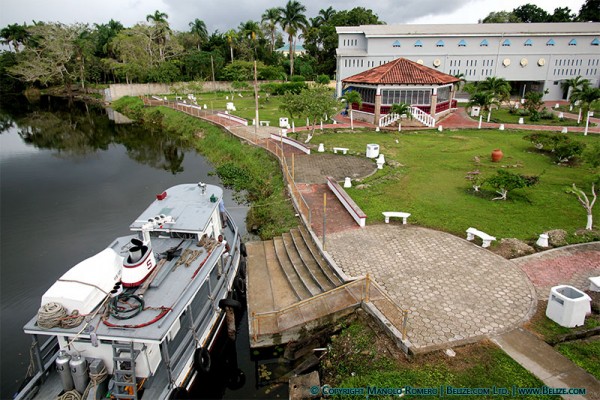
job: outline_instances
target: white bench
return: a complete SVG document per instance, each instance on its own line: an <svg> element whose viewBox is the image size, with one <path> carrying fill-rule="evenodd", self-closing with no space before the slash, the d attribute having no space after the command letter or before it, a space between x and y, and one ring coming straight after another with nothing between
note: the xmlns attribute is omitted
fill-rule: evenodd
<svg viewBox="0 0 600 400"><path fill-rule="evenodd" d="M596 292L600 292L600 276L596 276L598 277L589 277L590 285L589 290L592 291Z"/></svg>
<svg viewBox="0 0 600 400"><path fill-rule="evenodd" d="M485 233L474 228L471 227L466 230L467 234L467 240L470 241L474 240L475 236L477 236L481 238L483 242L482 247L486 248L490 246L491 242L496 240L496 238Z"/></svg>
<svg viewBox="0 0 600 400"><path fill-rule="evenodd" d="M337 147L333 147L333 152L337 154L338 151L340 151L344 154L348 154L347 153L349 149L347 148Z"/></svg>
<svg viewBox="0 0 600 400"><path fill-rule="evenodd" d="M259 121L261 127L262 126L270 126L270 121Z"/></svg>
<svg viewBox="0 0 600 400"><path fill-rule="evenodd" d="M402 218L403 220L403 224L407 224L407 220L411 215L410 213L402 212L382 212L385 218L385 223L389 223L390 216L391 217L395 217Z"/></svg>

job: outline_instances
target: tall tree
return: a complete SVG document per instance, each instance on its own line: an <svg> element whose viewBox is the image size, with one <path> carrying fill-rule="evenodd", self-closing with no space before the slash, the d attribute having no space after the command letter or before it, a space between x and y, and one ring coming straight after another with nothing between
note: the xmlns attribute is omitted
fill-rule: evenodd
<svg viewBox="0 0 600 400"><path fill-rule="evenodd" d="M491 12L482 20L480 20L480 23L518 23L523 21L511 11L499 11L497 12Z"/></svg>
<svg viewBox="0 0 600 400"><path fill-rule="evenodd" d="M277 30L277 26L280 16L280 8L269 8L262 14L261 18L261 22L265 31L270 39L270 52L272 53L274 50L275 41Z"/></svg>
<svg viewBox="0 0 600 400"><path fill-rule="evenodd" d="M234 29L230 29L223 35L226 37L228 45L230 50L231 62L233 62L234 52L233 54L233 49L235 42L237 38L237 34Z"/></svg>
<svg viewBox="0 0 600 400"><path fill-rule="evenodd" d="M522 22L533 23L538 23L549 22L551 16L545 10L534 4L529 3L524 5L523 5L516 8L512 11L514 15L518 17Z"/></svg>
<svg viewBox="0 0 600 400"><path fill-rule="evenodd" d="M205 24L205 22L197 18L194 21L189 23L190 30L192 34L196 36L198 40L197 49L200 50L202 43L207 41L208 37L207 29Z"/></svg>
<svg viewBox="0 0 600 400"><path fill-rule="evenodd" d="M302 30L306 28L308 24L307 18L304 14L307 8L296 0L288 0L288 1L285 7L279 7L280 15L279 22L283 29L288 35L290 66L290 75L293 75L294 71L295 36Z"/></svg>
<svg viewBox="0 0 600 400"><path fill-rule="evenodd" d="M155 30L156 40L159 46L159 53L162 61L165 59L164 48L169 37L171 30L169 24L167 20L169 16L165 13L157 10L152 14L146 15L146 21L150 23L154 26Z"/></svg>
<svg viewBox="0 0 600 400"><path fill-rule="evenodd" d="M577 20L584 22L592 21L595 22L600 22L600 0L586 0L580 9Z"/></svg>
<svg viewBox="0 0 600 400"><path fill-rule="evenodd" d="M501 102L509 99L511 86L504 78L496 77L487 77L486 80L482 81L478 84L478 89L492 93L495 99Z"/></svg>
<svg viewBox="0 0 600 400"><path fill-rule="evenodd" d="M555 8L554 13L551 15L550 20L552 22L571 22L575 20L576 16L569 7L557 7L559 8Z"/></svg>
<svg viewBox="0 0 600 400"><path fill-rule="evenodd" d="M330 5L327 9L322 9L320 10L318 15L314 19L315 24L317 27L326 24L330 23L333 17L336 13L338 11L334 10Z"/></svg>
<svg viewBox="0 0 600 400"><path fill-rule="evenodd" d="M262 33L260 26L257 21L248 20L248 21L240 23L238 29L240 37L247 43L249 44L249 47L253 49L254 59L258 58L257 57L257 48L258 40Z"/></svg>

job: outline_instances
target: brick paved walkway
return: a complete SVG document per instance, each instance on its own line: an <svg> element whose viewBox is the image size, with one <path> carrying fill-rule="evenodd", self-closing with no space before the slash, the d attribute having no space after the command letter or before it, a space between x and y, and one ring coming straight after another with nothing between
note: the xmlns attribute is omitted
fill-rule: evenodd
<svg viewBox="0 0 600 400"><path fill-rule="evenodd" d="M517 265L526 273L536 288L539 300L546 300L549 295L551 287L561 284L567 284L575 287L581 290L588 290L589 286L588 278L592 276L600 276L600 243L597 242L571 246L550 250L524 257L511 260Z"/></svg>
<svg viewBox="0 0 600 400"><path fill-rule="evenodd" d="M525 274L511 262L465 240L449 234L415 226L396 224L379 224L357 229L329 234L327 241L327 250L339 266L349 276L359 276L369 273L401 307L410 310L408 336L416 351L475 341L484 336L512 329L527 320L535 310L536 302L535 290Z"/></svg>
<svg viewBox="0 0 600 400"><path fill-rule="evenodd" d="M321 184L326 182L326 176L331 176L338 181L343 181L345 177L358 178L370 175L376 171L377 167L374 160L363 157L358 157L346 155L319 153L313 153L309 155L297 155L295 158L295 181L299 183L310 183ZM286 160L290 169L292 165L291 157L287 157Z"/></svg>

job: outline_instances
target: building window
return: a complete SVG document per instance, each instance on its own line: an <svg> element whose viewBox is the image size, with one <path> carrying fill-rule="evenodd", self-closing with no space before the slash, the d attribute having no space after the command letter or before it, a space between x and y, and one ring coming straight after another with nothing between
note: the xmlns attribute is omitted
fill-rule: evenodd
<svg viewBox="0 0 600 400"><path fill-rule="evenodd" d="M444 42L443 40L439 40L436 44L436 47L444 47Z"/></svg>
<svg viewBox="0 0 600 400"><path fill-rule="evenodd" d="M423 47L423 45L421 41L419 40L417 40L414 45L414 47Z"/></svg>
<svg viewBox="0 0 600 400"><path fill-rule="evenodd" d="M483 39L480 43L481 48L482 47L486 47L488 46L488 42L487 39Z"/></svg>
<svg viewBox="0 0 600 400"><path fill-rule="evenodd" d="M393 47L397 48L401 47L401 45L399 41L397 40L393 43Z"/></svg>
<svg viewBox="0 0 600 400"><path fill-rule="evenodd" d="M505 39L502 43L502 46L507 47L511 45L511 43L509 39Z"/></svg>
<svg viewBox="0 0 600 400"><path fill-rule="evenodd" d="M571 39L568 44L570 46L576 46L577 44L577 43L576 39Z"/></svg>
<svg viewBox="0 0 600 400"><path fill-rule="evenodd" d="M459 47L466 47L467 45L466 41L463 39L459 41L458 46Z"/></svg>
<svg viewBox="0 0 600 400"><path fill-rule="evenodd" d="M546 44L546 46L554 46L555 44L555 42L552 38L548 40Z"/></svg>
<svg viewBox="0 0 600 400"><path fill-rule="evenodd" d="M600 46L600 42L599 38L594 38L591 43L591 45L596 46Z"/></svg>
<svg viewBox="0 0 600 400"><path fill-rule="evenodd" d="M527 39L524 43L524 46L532 46L533 43L531 39Z"/></svg>

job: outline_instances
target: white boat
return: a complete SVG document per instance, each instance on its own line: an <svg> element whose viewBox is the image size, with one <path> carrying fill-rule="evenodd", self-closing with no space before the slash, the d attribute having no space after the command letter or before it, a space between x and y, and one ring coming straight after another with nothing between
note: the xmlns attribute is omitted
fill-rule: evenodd
<svg viewBox="0 0 600 400"><path fill-rule="evenodd" d="M234 299L244 288L245 250L236 225L222 205L223 190L216 186L200 183L175 186L156 196L156 200L129 226L133 234L115 239L107 248L74 266L52 285L42 297L40 311L23 328L33 338L31 375L15 398L20 399L50 399L72 390L90 399L104 398L108 393L118 399L166 399L191 386L198 372L210 369L210 349L227 313L240 304Z"/></svg>

